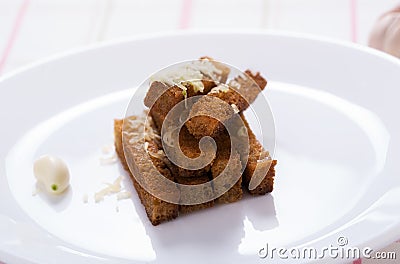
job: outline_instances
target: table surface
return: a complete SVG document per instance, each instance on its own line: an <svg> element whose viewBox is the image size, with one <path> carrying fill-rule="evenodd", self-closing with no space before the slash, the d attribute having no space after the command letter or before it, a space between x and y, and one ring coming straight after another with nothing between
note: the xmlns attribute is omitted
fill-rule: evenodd
<svg viewBox="0 0 400 264"><path fill-rule="evenodd" d="M174 30L218 28L263 29L281 30L311 34L367 45L370 31L377 18L383 13L398 4L400 0L0 0L0 75L54 54L68 50L104 41L149 33ZM394 243L379 251L396 253L400 260L400 243ZM395 260L372 260L360 259L353 263L399 263Z"/></svg>

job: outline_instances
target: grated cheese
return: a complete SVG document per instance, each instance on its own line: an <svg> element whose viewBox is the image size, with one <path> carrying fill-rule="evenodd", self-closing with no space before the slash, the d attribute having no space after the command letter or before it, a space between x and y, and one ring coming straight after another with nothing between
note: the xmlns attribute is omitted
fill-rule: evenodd
<svg viewBox="0 0 400 264"><path fill-rule="evenodd" d="M117 193L121 191L121 187L122 175L115 180L113 184L106 183L108 186L105 188L94 194L94 199L96 203L97 203L104 200L104 197L109 195Z"/></svg>
<svg viewBox="0 0 400 264"><path fill-rule="evenodd" d="M231 104L231 106L236 114L239 113L239 110L236 104Z"/></svg>
<svg viewBox="0 0 400 264"><path fill-rule="evenodd" d="M225 84L219 84L219 85L211 89L212 90L208 93L216 93L223 92L225 93L229 91L229 86Z"/></svg>
<svg viewBox="0 0 400 264"><path fill-rule="evenodd" d="M103 165L108 165L116 163L118 159L116 155L116 154L111 155L113 156L107 157L100 157L100 164Z"/></svg>
<svg viewBox="0 0 400 264"><path fill-rule="evenodd" d="M185 91L188 89L185 85L192 85L195 92L204 92L204 83L200 80L204 79L204 75L208 76L214 81L218 82L220 79L221 70L217 69L213 63L206 59L201 60L197 60L185 65L167 69L163 71L158 73L150 78L150 82L158 81L170 86L175 85Z"/></svg>
<svg viewBox="0 0 400 264"><path fill-rule="evenodd" d="M84 203L88 203L88 195L86 194L84 194L82 198L82 199Z"/></svg>
<svg viewBox="0 0 400 264"><path fill-rule="evenodd" d="M106 145L102 147L102 154L105 154L106 155L114 152L115 150L114 145L110 144L108 145Z"/></svg>
<svg viewBox="0 0 400 264"><path fill-rule="evenodd" d="M121 192L117 194L117 198L118 202L120 200L128 199L131 198L132 195L131 192L127 191L123 191L125 192Z"/></svg>
<svg viewBox="0 0 400 264"><path fill-rule="evenodd" d="M231 80L233 81L230 81L229 85L234 88L239 89L240 89L241 85L240 83L235 80Z"/></svg>

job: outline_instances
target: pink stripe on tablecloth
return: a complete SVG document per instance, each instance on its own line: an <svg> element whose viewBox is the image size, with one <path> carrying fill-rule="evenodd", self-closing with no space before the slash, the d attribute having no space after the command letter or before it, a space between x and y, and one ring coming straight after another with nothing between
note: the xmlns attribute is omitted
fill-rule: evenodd
<svg viewBox="0 0 400 264"><path fill-rule="evenodd" d="M11 32L6 43L6 45L0 58L0 75L5 65L14 45L16 39L19 31L29 3L29 0L24 0L21 4L19 8L14 22L12 27Z"/></svg>
<svg viewBox="0 0 400 264"><path fill-rule="evenodd" d="M192 12L193 1L191 0L181 0L183 1L182 4L181 14L179 24L179 28L182 29L187 29L189 26L191 18Z"/></svg>
<svg viewBox="0 0 400 264"><path fill-rule="evenodd" d="M361 264L362 262L362 260L360 259L356 259L358 260L353 261L353 264Z"/></svg>
<svg viewBox="0 0 400 264"><path fill-rule="evenodd" d="M358 33L357 12L357 0L349 0L350 2L350 19L351 35L351 39L353 42L357 42L358 37Z"/></svg>

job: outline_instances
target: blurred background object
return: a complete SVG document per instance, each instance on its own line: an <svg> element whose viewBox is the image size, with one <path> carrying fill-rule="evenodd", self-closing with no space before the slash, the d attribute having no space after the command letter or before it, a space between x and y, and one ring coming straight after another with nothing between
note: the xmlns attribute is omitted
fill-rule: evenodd
<svg viewBox="0 0 400 264"><path fill-rule="evenodd" d="M368 44L369 35L376 20L385 12L398 4L400 0L211 0L0 0L0 74L4 73L53 54L99 42L119 38L130 37L146 33L151 33L181 29L212 29L216 28L237 29L257 29L280 30L311 34L342 40L356 42L364 45Z"/></svg>
<svg viewBox="0 0 400 264"><path fill-rule="evenodd" d="M400 58L400 5L395 8L383 14L377 21L371 33L369 44L372 47L383 51Z"/></svg>

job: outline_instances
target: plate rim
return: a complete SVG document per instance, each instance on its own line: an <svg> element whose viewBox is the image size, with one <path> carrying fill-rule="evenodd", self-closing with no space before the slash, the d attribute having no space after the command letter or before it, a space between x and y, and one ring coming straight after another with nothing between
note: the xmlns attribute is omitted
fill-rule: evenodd
<svg viewBox="0 0 400 264"><path fill-rule="evenodd" d="M309 41L321 42L327 44L332 44L368 53L386 60L400 66L400 59L382 51L360 44L329 37L291 31L278 30L262 29L190 29L188 30L174 30L140 34L133 36L122 37L82 46L55 53L36 60L27 64L0 75L0 83L1 83L17 75L29 70L54 61L89 51L132 42L155 39L171 37L202 35L256 35L263 36L267 35L276 37L301 39Z"/></svg>

